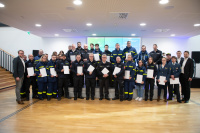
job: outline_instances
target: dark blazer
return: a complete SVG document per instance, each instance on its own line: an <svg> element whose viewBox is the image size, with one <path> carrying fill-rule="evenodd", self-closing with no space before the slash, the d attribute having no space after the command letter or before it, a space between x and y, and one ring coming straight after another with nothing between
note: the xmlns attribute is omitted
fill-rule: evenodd
<svg viewBox="0 0 200 133"><path fill-rule="evenodd" d="M13 74L14 78L19 77L20 78L24 76L24 66L19 56L15 58L14 57L13 64L13 70L14 70Z"/></svg>
<svg viewBox="0 0 200 133"><path fill-rule="evenodd" d="M189 57L185 65L184 70L184 75L186 79L192 78L193 77L194 69L194 63L192 59L190 58ZM180 63L180 64L182 68L183 61L184 61L183 59Z"/></svg>

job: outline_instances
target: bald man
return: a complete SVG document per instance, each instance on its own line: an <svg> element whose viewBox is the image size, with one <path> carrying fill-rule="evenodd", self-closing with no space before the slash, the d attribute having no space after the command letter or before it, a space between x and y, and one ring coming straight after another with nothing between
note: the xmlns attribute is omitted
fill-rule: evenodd
<svg viewBox="0 0 200 133"><path fill-rule="evenodd" d="M27 68L33 68L35 71L34 62L34 58L32 54L29 54L28 56L29 60L25 63L26 68L25 71L25 76L27 77L26 80L26 98L27 102L30 98L29 99L30 89L30 85L32 85L32 98L37 98L38 96L37 97L37 92L36 88L37 89L36 74L32 75L28 75Z"/></svg>

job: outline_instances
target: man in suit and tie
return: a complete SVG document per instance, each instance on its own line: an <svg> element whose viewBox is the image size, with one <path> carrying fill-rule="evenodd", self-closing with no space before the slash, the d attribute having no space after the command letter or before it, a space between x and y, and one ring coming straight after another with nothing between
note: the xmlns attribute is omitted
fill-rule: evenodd
<svg viewBox="0 0 200 133"><path fill-rule="evenodd" d="M177 61L176 61L179 65L180 63L180 62L184 60L184 59L185 58L181 57L182 53L181 51L177 51L176 53L177 55Z"/></svg>
<svg viewBox="0 0 200 133"><path fill-rule="evenodd" d="M182 101L185 101L185 103L188 103L190 98L190 88L193 75L194 71L194 64L192 59L190 58L189 57L189 51L185 51L184 54L184 61L183 59L180 63L181 67L181 73L180 78L182 89L182 95L184 95L184 99L183 97Z"/></svg>
<svg viewBox="0 0 200 133"><path fill-rule="evenodd" d="M18 57L14 58L13 63L13 71L14 69L13 75L15 79L16 85L16 91L15 89L16 95L17 100L16 98L16 100L18 103L19 104L24 104L22 100L21 101L20 90L21 88L23 83L25 70L25 63L23 59L24 53L24 51L23 50L19 50L18 53Z"/></svg>

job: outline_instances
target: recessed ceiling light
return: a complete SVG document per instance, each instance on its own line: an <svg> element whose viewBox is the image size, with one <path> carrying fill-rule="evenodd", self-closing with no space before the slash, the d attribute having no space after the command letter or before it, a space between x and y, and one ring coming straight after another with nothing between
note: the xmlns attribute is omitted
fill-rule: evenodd
<svg viewBox="0 0 200 133"><path fill-rule="evenodd" d="M160 0L159 3L161 4L165 4L169 3L169 0Z"/></svg>
<svg viewBox="0 0 200 133"><path fill-rule="evenodd" d="M57 37L60 35L58 34L53 34Z"/></svg>
<svg viewBox="0 0 200 133"><path fill-rule="evenodd" d="M131 34L131 36L135 36L137 34Z"/></svg>
<svg viewBox="0 0 200 133"><path fill-rule="evenodd" d="M92 34L92 36L96 36L96 34Z"/></svg>
<svg viewBox="0 0 200 133"><path fill-rule="evenodd" d="M195 28L196 27L200 26L200 24L194 24Z"/></svg>
<svg viewBox="0 0 200 133"><path fill-rule="evenodd" d="M89 26L92 26L92 23L88 23L85 25Z"/></svg>
<svg viewBox="0 0 200 133"><path fill-rule="evenodd" d="M72 2L76 5L81 5L82 3L82 1L80 0L75 0Z"/></svg>
<svg viewBox="0 0 200 133"><path fill-rule="evenodd" d="M171 34L171 36L175 36L175 34Z"/></svg>
<svg viewBox="0 0 200 133"><path fill-rule="evenodd" d="M146 23L141 23L140 26L146 26Z"/></svg>
<svg viewBox="0 0 200 133"><path fill-rule="evenodd" d="M0 7L5 7L5 5L1 3L0 2Z"/></svg>
<svg viewBox="0 0 200 133"><path fill-rule="evenodd" d="M41 27L43 25L39 24L35 24L36 27Z"/></svg>

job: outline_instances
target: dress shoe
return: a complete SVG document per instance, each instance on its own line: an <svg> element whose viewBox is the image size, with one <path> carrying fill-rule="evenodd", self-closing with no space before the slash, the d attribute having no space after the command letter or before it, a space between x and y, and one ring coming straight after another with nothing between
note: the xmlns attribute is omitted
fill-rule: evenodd
<svg viewBox="0 0 200 133"><path fill-rule="evenodd" d="M85 99L81 96L78 98L83 99Z"/></svg>
<svg viewBox="0 0 200 133"><path fill-rule="evenodd" d="M41 100L45 100L43 98L39 98Z"/></svg>
<svg viewBox="0 0 200 133"><path fill-rule="evenodd" d="M74 100L77 100L77 97L74 97Z"/></svg>
<svg viewBox="0 0 200 133"><path fill-rule="evenodd" d="M181 103L183 102L180 100L176 102Z"/></svg>
<svg viewBox="0 0 200 133"><path fill-rule="evenodd" d="M91 100L94 100L94 97L91 97Z"/></svg>
<svg viewBox="0 0 200 133"><path fill-rule="evenodd" d="M22 101L17 101L18 104L24 104L24 102Z"/></svg>
<svg viewBox="0 0 200 133"><path fill-rule="evenodd" d="M86 99L87 100L89 100L88 96Z"/></svg>
<svg viewBox="0 0 200 133"><path fill-rule="evenodd" d="M104 98L99 98L99 100L102 100Z"/></svg>
<svg viewBox="0 0 200 133"><path fill-rule="evenodd" d="M152 97L151 99L150 97L150 101L153 101Z"/></svg>
<svg viewBox="0 0 200 133"><path fill-rule="evenodd" d="M160 101L160 97L159 95L157 101L159 102Z"/></svg>
<svg viewBox="0 0 200 133"><path fill-rule="evenodd" d="M117 97L115 97L111 100L116 100L120 98Z"/></svg>
<svg viewBox="0 0 200 133"><path fill-rule="evenodd" d="M49 97L47 97L47 101L50 101L52 99Z"/></svg>
<svg viewBox="0 0 200 133"><path fill-rule="evenodd" d="M123 100L124 99L120 99L121 103Z"/></svg>
<svg viewBox="0 0 200 133"><path fill-rule="evenodd" d="M106 100L110 100L110 98L105 98Z"/></svg>
<svg viewBox="0 0 200 133"><path fill-rule="evenodd" d="M132 101L132 99L128 99L128 101Z"/></svg>

